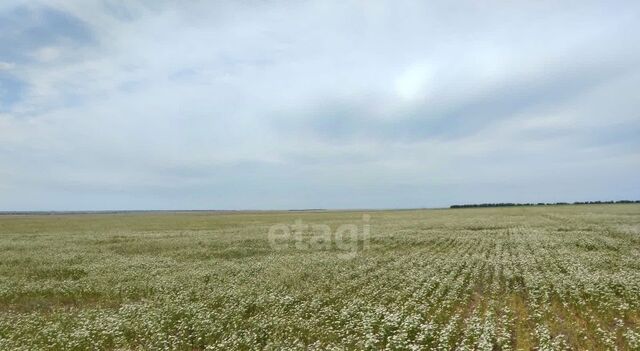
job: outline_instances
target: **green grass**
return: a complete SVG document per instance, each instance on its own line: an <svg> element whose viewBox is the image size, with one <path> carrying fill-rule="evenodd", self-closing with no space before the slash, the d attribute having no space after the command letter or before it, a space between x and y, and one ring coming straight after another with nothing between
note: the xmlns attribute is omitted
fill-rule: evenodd
<svg viewBox="0 0 640 351"><path fill-rule="evenodd" d="M359 243L355 252L342 250L334 244L301 250L291 241L286 249L276 250L269 243L269 227L277 223L293 224L298 218L308 224L328 224L334 231L339 225L353 223L362 231L362 212L155 213L17 216L0 216L0 350L27 349L79 350L94 349L169 349L192 350L215 349L501 349L599 349L640 350L640 205L589 205L513 208L401 211L371 211L368 244ZM304 240L310 240L315 233L304 232Z"/></svg>

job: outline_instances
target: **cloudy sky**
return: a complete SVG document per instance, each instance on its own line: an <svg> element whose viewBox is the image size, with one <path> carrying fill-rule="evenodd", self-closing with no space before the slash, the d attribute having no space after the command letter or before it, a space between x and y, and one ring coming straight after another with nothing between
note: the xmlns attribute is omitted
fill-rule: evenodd
<svg viewBox="0 0 640 351"><path fill-rule="evenodd" d="M593 1L193 1L5 1L0 2L0 210L203 209L375 208L448 206L457 203L640 199L640 2Z"/></svg>

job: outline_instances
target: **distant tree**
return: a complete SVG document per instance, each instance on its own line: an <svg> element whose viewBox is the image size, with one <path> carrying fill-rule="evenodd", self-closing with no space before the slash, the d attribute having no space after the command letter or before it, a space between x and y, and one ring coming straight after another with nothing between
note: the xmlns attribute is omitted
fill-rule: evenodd
<svg viewBox="0 0 640 351"><path fill-rule="evenodd" d="M457 204L449 206L451 209L468 208L475 208L498 207L504 207L527 206L538 206L557 205L561 205L561 206L573 204L574 205L587 205L610 204L629 204L640 203L640 200L620 200L616 201L578 201L570 203L566 202L545 203L541 202L537 203L491 203L469 204Z"/></svg>

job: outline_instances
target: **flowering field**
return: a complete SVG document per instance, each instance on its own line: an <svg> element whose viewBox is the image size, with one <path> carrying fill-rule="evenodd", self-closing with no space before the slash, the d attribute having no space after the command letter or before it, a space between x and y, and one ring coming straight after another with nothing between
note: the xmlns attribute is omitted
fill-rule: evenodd
<svg viewBox="0 0 640 351"><path fill-rule="evenodd" d="M366 224L362 212L168 213L90 214L78 215L0 216L0 350L52 349L57 350L120 349L188 350L265 349L531 350L640 350L640 205L593 205L516 208L400 211L370 211ZM273 227L297 223L327 225L332 235L320 238L311 226L298 235L270 237ZM359 236L337 238L340 226L354 224Z"/></svg>

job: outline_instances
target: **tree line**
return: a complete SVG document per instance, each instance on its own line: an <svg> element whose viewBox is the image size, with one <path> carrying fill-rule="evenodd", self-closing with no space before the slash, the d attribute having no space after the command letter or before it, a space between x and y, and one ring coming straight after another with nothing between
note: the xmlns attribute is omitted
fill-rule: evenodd
<svg viewBox="0 0 640 351"><path fill-rule="evenodd" d="M453 209L458 208L471 208L494 207L505 207L528 206L542 206L565 205L582 205L615 204L627 204L640 203L640 200L620 200L616 201L586 201L582 202L578 201L572 203L566 202L544 203L543 202L537 203L492 203L470 204L452 205L449 207Z"/></svg>

